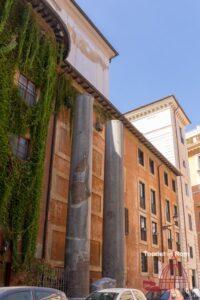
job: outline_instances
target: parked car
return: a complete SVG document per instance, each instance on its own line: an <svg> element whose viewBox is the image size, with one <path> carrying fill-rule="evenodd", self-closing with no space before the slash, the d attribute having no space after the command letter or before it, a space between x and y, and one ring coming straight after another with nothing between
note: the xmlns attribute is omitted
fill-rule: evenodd
<svg viewBox="0 0 200 300"><path fill-rule="evenodd" d="M183 296L179 290L175 289L170 289L172 290L160 291L155 291L157 292L151 291L146 294L146 296L147 300L184 300Z"/></svg>
<svg viewBox="0 0 200 300"><path fill-rule="evenodd" d="M200 298L200 290L198 288L194 288L191 292L193 300L194 299L195 299L199 300Z"/></svg>
<svg viewBox="0 0 200 300"><path fill-rule="evenodd" d="M142 291L135 289L117 288L111 288L109 289L100 290L95 292L94 292L87 297L86 300L146 300L146 298Z"/></svg>
<svg viewBox="0 0 200 300"><path fill-rule="evenodd" d="M4 287L0 288L0 300L50 300L66 300L67 298L64 293L58 290L50 288L34 287Z"/></svg>

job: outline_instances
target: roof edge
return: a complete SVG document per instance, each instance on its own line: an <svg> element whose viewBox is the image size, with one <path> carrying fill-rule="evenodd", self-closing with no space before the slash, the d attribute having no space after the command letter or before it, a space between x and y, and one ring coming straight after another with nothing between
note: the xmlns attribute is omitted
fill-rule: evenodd
<svg viewBox="0 0 200 300"><path fill-rule="evenodd" d="M73 80L77 81L78 84L82 86L85 91L89 94L90 94L104 107L105 107L114 118L120 120L128 130L134 134L155 156L159 159L177 176L182 176L182 173L153 145L124 115L100 92L77 70L67 61L66 62L66 73L71 76Z"/></svg>
<svg viewBox="0 0 200 300"><path fill-rule="evenodd" d="M156 100L144 105L140 106L137 108L131 110L123 114L126 116L129 114L131 114L133 112L139 111L139 110L144 108L166 100L171 97L173 98L177 105L180 109L190 125L191 123L191 121L187 114L185 112L183 108L179 102L176 98L175 95L171 94L171 95L166 96L160 99Z"/></svg>

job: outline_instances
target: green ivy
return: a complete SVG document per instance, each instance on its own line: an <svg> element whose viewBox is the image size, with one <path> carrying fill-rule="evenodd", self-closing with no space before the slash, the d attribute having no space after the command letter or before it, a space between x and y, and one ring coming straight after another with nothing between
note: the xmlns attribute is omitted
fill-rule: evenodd
<svg viewBox="0 0 200 300"><path fill-rule="evenodd" d="M35 253L38 228L39 215L46 140L48 128L49 120L54 108L58 112L60 107L64 104L68 107L72 107L75 94L74 90L68 80L63 76L59 78L56 71L59 54L55 40L49 33L44 33L40 28L36 19L37 18L30 5L26 4L20 0L0 0L0 146L0 225L3 229L7 239L11 241L13 269L17 269L19 266L28 265L33 258ZM19 93L18 89L14 80L16 71L18 71L34 82L40 95L36 105L29 107L22 98ZM27 161L22 161L13 155L9 140L11 136L23 136L29 132L30 137L30 152ZM55 104L55 98L57 98L56 107ZM56 86L59 81L59 88ZM55 93L58 89L59 93Z"/></svg>

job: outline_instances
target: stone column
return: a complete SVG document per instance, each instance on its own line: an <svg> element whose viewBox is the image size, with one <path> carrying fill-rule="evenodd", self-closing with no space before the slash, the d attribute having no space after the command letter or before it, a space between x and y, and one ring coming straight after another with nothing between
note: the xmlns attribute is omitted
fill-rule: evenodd
<svg viewBox="0 0 200 300"><path fill-rule="evenodd" d="M75 107L73 126L73 133L71 159L70 181L69 192L67 226L66 241L65 264L65 271L67 283L68 296L72 298L81 298L87 296L89 293L89 278L90 256L90 235L91 213L91 200L92 178L92 152L93 130L93 98L86 94L77 96Z"/></svg>
<svg viewBox="0 0 200 300"><path fill-rule="evenodd" d="M125 254L124 245L125 241L124 216L124 181L123 150L123 145L124 141L123 132L123 124L117 120L113 120L106 123L106 138L105 161L104 193L104 211L103 246L103 277L109 277L116 280L117 284L117 287L124 287L125 281L124 275L125 273Z"/></svg>

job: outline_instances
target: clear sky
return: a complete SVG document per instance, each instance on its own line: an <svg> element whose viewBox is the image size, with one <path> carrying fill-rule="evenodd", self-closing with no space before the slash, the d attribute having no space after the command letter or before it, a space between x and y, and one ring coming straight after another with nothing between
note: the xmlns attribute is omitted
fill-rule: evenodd
<svg viewBox="0 0 200 300"><path fill-rule="evenodd" d="M192 121L192 128L200 123L200 0L77 0L77 2L88 15L116 49L120 55L112 61L110 68L110 100L120 111L125 112L131 109L158 99L171 94L174 94Z"/></svg>

